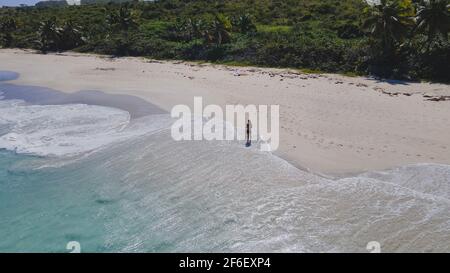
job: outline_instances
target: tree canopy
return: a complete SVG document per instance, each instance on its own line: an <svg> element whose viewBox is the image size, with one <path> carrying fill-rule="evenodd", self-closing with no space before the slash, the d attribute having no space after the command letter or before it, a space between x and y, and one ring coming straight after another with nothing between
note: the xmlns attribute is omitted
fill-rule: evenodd
<svg viewBox="0 0 450 273"><path fill-rule="evenodd" d="M0 9L0 47L36 48L44 52L71 50L117 55L145 56L164 59L204 60L227 63L296 68L332 72L360 74L371 74L388 77L450 81L450 48L448 33L450 29L449 0L381 0L378 4L369 5L363 0L215 0L163 0L147 2L136 1L120 3L105 1L98 3L86 0L82 6L52 6L5 8Z"/></svg>

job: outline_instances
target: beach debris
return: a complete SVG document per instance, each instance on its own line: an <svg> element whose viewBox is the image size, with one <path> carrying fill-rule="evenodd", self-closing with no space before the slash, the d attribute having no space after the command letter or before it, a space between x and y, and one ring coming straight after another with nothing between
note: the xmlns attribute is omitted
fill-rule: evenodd
<svg viewBox="0 0 450 273"><path fill-rule="evenodd" d="M249 75L247 73L243 73L238 70L234 70L233 75L234 76L244 76Z"/></svg>
<svg viewBox="0 0 450 273"><path fill-rule="evenodd" d="M378 87L374 87L373 90L380 92L383 94L384 94L388 95L392 97L393 96L398 96L400 94L408 96L409 96L413 95L409 93L391 92L387 91L382 88Z"/></svg>
<svg viewBox="0 0 450 273"><path fill-rule="evenodd" d="M443 101L450 101L450 96L443 96L445 95L437 96L427 96L425 95L423 96L427 98L427 101L436 101L434 102Z"/></svg>
<svg viewBox="0 0 450 273"><path fill-rule="evenodd" d="M294 79L298 77L294 75L281 75L282 77L290 79Z"/></svg>
<svg viewBox="0 0 450 273"><path fill-rule="evenodd" d="M106 68L96 67L95 70L106 71L114 71L117 69L113 68Z"/></svg>
<svg viewBox="0 0 450 273"><path fill-rule="evenodd" d="M294 75L301 75L302 73L297 72L293 71L289 71L286 73Z"/></svg>
<svg viewBox="0 0 450 273"><path fill-rule="evenodd" d="M357 87L368 87L368 85L361 83L356 84Z"/></svg>

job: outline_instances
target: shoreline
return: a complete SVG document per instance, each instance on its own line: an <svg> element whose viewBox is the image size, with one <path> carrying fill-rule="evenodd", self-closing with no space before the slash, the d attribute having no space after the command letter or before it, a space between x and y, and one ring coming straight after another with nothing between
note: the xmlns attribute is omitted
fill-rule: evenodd
<svg viewBox="0 0 450 273"><path fill-rule="evenodd" d="M375 170L382 170L420 163L434 163L450 165L450 106L450 101L440 101L435 98L450 96L450 85L434 83L414 83L395 81L383 81L361 77L350 77L332 74L305 74L289 69L250 67L234 67L212 64L198 64L181 61L156 61L138 57L111 58L91 54L69 53L44 55L17 49L1 49L0 54L0 69L20 73L19 79L2 82L9 84L42 86L74 95L81 90L99 90L109 95L133 95L168 112L176 104L192 105L194 96L202 96L205 104L217 104L221 106L228 104L280 104L280 148L274 154L284 159L297 168L326 176L339 176Z"/></svg>
<svg viewBox="0 0 450 273"><path fill-rule="evenodd" d="M168 113L144 99L135 96L123 94L109 94L101 91L93 90L82 90L71 93L65 93L57 90L39 86L12 84L0 81L0 87L4 86L7 90L1 90L3 99L10 100L18 99L19 100L36 105L54 105L77 104L81 104L101 106L119 109L128 112L132 120L143 116L159 114L168 114Z"/></svg>

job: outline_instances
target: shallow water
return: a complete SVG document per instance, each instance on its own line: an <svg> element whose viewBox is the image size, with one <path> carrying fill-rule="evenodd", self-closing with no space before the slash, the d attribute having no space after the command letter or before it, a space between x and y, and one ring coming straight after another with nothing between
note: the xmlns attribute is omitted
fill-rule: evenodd
<svg viewBox="0 0 450 273"><path fill-rule="evenodd" d="M5 81L17 79L19 76L19 74L15 72L9 71L4 71L0 70L0 81Z"/></svg>
<svg viewBox="0 0 450 273"><path fill-rule="evenodd" d="M23 136L21 150L0 142L0 148L8 148L13 151L0 150L0 252L65 252L68 241L79 241L83 252L185 252L189 251L210 252L232 251L269 252L291 251L310 252L367 252L366 246L369 241L379 241L384 252L419 251L450 251L450 166L431 164L408 166L381 172L370 172L353 177L331 180L298 169L272 154L260 152L256 147L248 149L238 142L172 141L168 128L171 122L167 115L161 114L127 119L123 110L99 106L61 105L41 106L26 104L11 106L12 100L0 101L0 137L13 133ZM60 136L66 136L75 131L70 140L79 153L56 154L50 151L59 150ZM98 138L106 141L92 147L92 137L96 132L97 124L101 128L117 128L113 130L102 130ZM35 117L32 112L39 114L38 126L27 126L24 116ZM42 136L50 137L39 153L34 152ZM5 111L9 107L21 107L22 117L11 110ZM89 107L89 116L83 111L78 111L78 107ZM83 127L77 127L73 119L82 121ZM23 151L41 156L24 155ZM114 125L125 123L120 129Z"/></svg>

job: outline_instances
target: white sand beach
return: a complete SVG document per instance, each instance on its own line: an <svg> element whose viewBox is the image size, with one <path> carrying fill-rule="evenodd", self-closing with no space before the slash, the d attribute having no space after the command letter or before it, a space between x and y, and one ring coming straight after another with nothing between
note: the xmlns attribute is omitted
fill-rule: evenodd
<svg viewBox="0 0 450 273"><path fill-rule="evenodd" d="M336 175L371 170L380 170L417 163L435 163L450 164L450 100L445 96L450 96L450 85L431 83L412 83L396 81L382 81L361 77L349 77L331 74L307 74L292 70L226 66L175 61L157 61L141 58L110 58L105 56L71 53L44 55L17 49L1 49L0 54L0 70L17 72L21 77L8 83L43 86L70 93L82 90L100 90L107 93L132 95L146 100L168 111L176 104L192 105L194 96L202 96L205 104L280 104L280 147L276 153L295 165L320 173Z"/></svg>

